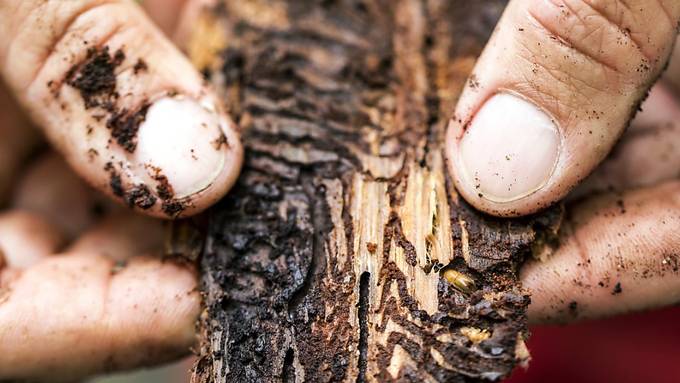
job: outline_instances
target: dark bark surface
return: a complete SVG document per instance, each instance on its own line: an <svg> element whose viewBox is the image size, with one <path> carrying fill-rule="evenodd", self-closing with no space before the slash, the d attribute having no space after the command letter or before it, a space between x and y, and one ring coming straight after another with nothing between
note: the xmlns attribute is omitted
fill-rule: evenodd
<svg viewBox="0 0 680 383"><path fill-rule="evenodd" d="M232 193L209 212L208 232L200 261L205 308L200 324L201 348L194 376L195 382L248 382L419 381L464 382L499 379L528 358L522 339L527 335L526 310L530 298L517 281L516 268L539 238L556 230L559 213L556 209L527 219L503 220L481 215L465 204L448 182L441 150L445 128L463 84L502 10L503 1L433 0L262 0L252 1L226 0L203 13L190 44L190 55L217 89L241 129L247 152L244 171Z"/></svg>

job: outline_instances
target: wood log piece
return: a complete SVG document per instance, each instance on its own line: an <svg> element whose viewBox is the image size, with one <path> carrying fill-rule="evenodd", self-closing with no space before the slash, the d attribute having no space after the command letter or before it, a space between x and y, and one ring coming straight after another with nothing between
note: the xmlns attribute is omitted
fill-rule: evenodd
<svg viewBox="0 0 680 383"><path fill-rule="evenodd" d="M194 26L188 49L191 58L218 91L242 132L247 153L244 170L235 189L208 213L208 224L200 262L205 308L199 325L201 341L193 382L375 382L404 381L461 382L492 381L508 376L516 364L528 362L526 309L530 299L517 280L517 269L524 257L556 232L560 218L559 207L525 219L495 219L475 211L458 196L447 176L442 150L445 129L458 96L505 5L504 1L432 0L225 0L203 10Z"/></svg>

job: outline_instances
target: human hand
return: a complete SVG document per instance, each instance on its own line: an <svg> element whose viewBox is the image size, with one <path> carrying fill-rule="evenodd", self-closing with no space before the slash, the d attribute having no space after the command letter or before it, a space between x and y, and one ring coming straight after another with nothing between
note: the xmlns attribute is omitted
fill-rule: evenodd
<svg viewBox="0 0 680 383"><path fill-rule="evenodd" d="M534 299L535 303L532 305L531 314L533 319L545 318L548 315L543 315L544 312L540 310L543 308L546 310L553 310L552 313L557 312L555 311L562 308L562 304L564 305L564 310L568 309L571 314L571 309L569 304L572 301L565 301L562 303L556 300L551 302L551 299L564 299L556 293L571 293L570 297L574 297L574 294L578 294L578 291L576 291L571 287L572 279L564 277L555 278L553 273L555 269L556 261L562 259L567 259L571 262L574 257L573 257L575 246L579 247L578 246L579 241L572 238L579 238L579 235L572 235L565 239L565 244L558 252L549 262L542 264L538 266L534 269L532 269L533 266L528 267L525 271L524 276L525 284L531 288L534 292ZM649 238L649 232L652 231L657 230L657 228L649 225L655 223L659 215L654 211L653 207L664 206L659 204L663 202L668 205L670 205L670 210L667 211L669 217L673 219L670 225L672 229L673 226L677 227L677 214L673 215L673 207L677 213L677 198L668 200L669 196L668 191L671 190L676 190L674 193L677 197L677 184L670 181L671 188L661 189L660 193L654 194L647 189L629 193L625 193L622 198L623 204L626 210L625 217L631 217L625 219L633 219L637 222L645 222L645 224L643 225L636 223L636 226L644 226L640 231L632 234L636 234L640 238ZM604 232L602 231L608 232L612 230L617 227L621 227L625 223L630 223L628 222L620 222L615 219L611 216L606 217L599 220L596 219L601 212L607 212L609 208L613 213L618 211L620 216L620 205L616 202L618 198L614 197L601 197L601 200L593 200L596 202L591 202L591 205L587 205L587 202L578 206L586 206L581 209L586 212L591 209L592 205L596 207L596 213L590 213L596 215L590 216L584 213L586 218L579 218L579 208L575 208L572 217L575 217L568 222L573 222L571 225L571 229L572 233L580 230L584 233L586 233L582 235L592 239L591 234L592 228L597 228L601 230L600 233ZM576 310L578 316L583 317L597 315L601 315L606 312L607 313L615 312L618 307L619 311L622 309L627 309L638 308L642 304L646 304L651 302L642 299L638 299L640 295L651 294L655 297L662 296L663 291L670 291L670 288L675 288L673 279L678 279L676 278L672 278L672 273L665 276L666 280L666 284L669 290L660 291L659 289L652 291L646 288L638 294L633 294L629 295L625 294L630 290L626 290L629 288L626 281L620 282L622 287L624 290L623 292L616 295L615 298L617 300L612 299L613 304L605 305L607 307L602 307L603 311L597 311L598 307L593 307L593 302L597 302L594 300L590 301L586 300L580 301L578 303L578 310ZM610 109L616 109L616 107L621 105L625 105L632 107L633 103L626 104L625 102L621 101L627 93L623 92L624 95L619 94L620 98L613 96L609 93L603 91L603 95L599 106L606 105L605 101L611 98L616 101L612 103L610 99L610 104L611 108L602 108L602 110L598 110L598 113L605 113L606 115L600 117L600 119L605 118L605 121L610 121L604 124L600 123L593 123L593 125L596 129L597 133L600 133L604 135L608 133L616 133L616 128L614 130L614 124L617 120L611 117L613 116L621 116L622 112L620 110L613 113ZM570 186L565 186L560 189L554 189L558 191L553 194L547 194L543 195L544 197L548 196L551 197L536 205L533 204L537 201L531 202L526 202L531 200L531 198L542 195L540 191L528 195L520 200L512 202L510 205L503 205L506 207L513 204L517 205L513 208L511 208L505 213L510 214L523 214L528 213L538 206L543 206L553 199L555 200L559 198L563 195L562 193L566 194L566 190L570 189ZM660 261L663 265L663 260L659 257L660 253L658 252L660 248L667 249L668 242L673 242L675 239L675 248L677 248L677 237L668 236L668 230L661 233L661 235L652 243L644 243L647 249L651 249L652 253L651 258L645 258L649 260L654 259L655 262ZM618 253L623 255L628 254L632 257L625 260L634 265L639 264L639 259L642 257L639 257L637 252L632 252L626 253L627 249L627 242L622 241L620 242L621 248L616 250ZM604 272L609 269L605 268L607 261L606 256L603 252L598 251L598 247L594 247L592 253L589 249L588 257L594 259L592 260L600 259L603 267L599 269L598 268L599 272ZM617 178L621 183L621 187L625 186L624 190L630 187L636 187L641 185L637 184L633 181L640 181L626 177L622 176L621 178ZM629 84L631 86L626 88L626 90L630 90L631 93L627 95L630 97L633 93L641 98L643 91L643 87L639 84L634 84L637 86L633 86ZM81 362L89 360L88 357L91 353L86 350L78 354L70 354L66 355L73 364L73 358L83 357ZM613 231L614 235L606 238L606 242L600 242L600 247L606 248L607 245L612 245L616 239L616 231ZM600 298L595 297L595 298L600 299L603 294L609 294L614 291L616 285L612 283L607 287L602 287L603 292L600 296ZM607 143L611 142L612 146L615 139L616 134L607 135L605 140L600 142L600 145L606 146ZM653 185L664 181L670 179L670 178L659 179L658 176L654 180L648 180L642 185ZM636 200L628 200L638 195L632 193L642 193L642 197L646 203L640 203ZM551 89L551 82L547 80L542 80L537 82L540 85L546 84L547 89ZM589 59L583 58L580 64L574 66L578 68L583 68L578 65L585 65L591 63ZM595 165L599 160L590 158L592 165L591 169L584 171L583 176L588 173ZM481 75L479 75L483 72L478 72L478 79L479 83L476 87L484 86L483 79ZM471 195L466 195L469 200L474 203L474 199L478 195L475 195L473 190ZM82 350L82 348L77 347L83 342L75 342L72 350ZM651 281L654 286L660 286L663 284L657 282L661 280L656 279ZM581 111L577 108L574 106L579 104L574 104L567 111ZM585 133L582 131L574 130L575 133L569 137L574 137L575 140L578 136L578 132ZM576 122L580 121L582 124L583 122L582 116L581 119L574 119L574 126L579 126ZM658 68L654 68L654 70L647 70L648 74L656 71L660 72L660 67ZM583 297L590 299L588 294L593 294L589 291L583 293ZM583 269L579 266L575 266L574 270L577 270L571 272L579 272ZM619 132L623 130L623 126L625 122L623 119L619 128ZM566 103L561 98L562 94L558 92L560 103ZM466 97L470 97L468 93L463 98L460 105L464 105L464 101ZM566 101L574 99L577 100L579 97L571 97L565 98ZM644 78L650 83L645 85L649 86L651 83L653 78ZM494 211L497 213L502 214L503 207ZM654 141L656 136L648 137L647 136L647 140ZM547 277L553 282L549 284L544 282ZM465 195L465 187L461 188L461 185L458 185L461 191ZM451 147L455 147L456 143L451 138ZM560 76L565 76L569 73L565 72L559 72ZM538 73L533 75L539 76L542 70L539 68L537 68ZM611 146L611 145L605 149L601 149L605 154ZM54 352L49 354L45 354L45 356L54 357ZM630 139L633 143L637 142L639 143L645 141L634 140ZM527 210L522 211L517 209L522 209L522 203L526 204L523 208ZM480 62L480 65L483 65L485 59L483 57ZM605 90L610 89L611 84L604 84L607 85ZM490 208L481 205L477 207L484 209ZM543 77L537 77L537 79L541 78L545 79L546 73L543 73ZM583 273L590 275L597 275L597 272L593 273ZM137 321L145 317L143 316L137 316ZM532 71L528 72L521 72L530 75L534 72ZM566 276L573 276L574 274L565 273ZM32 353L36 351L37 347L31 349ZM570 118L566 118L567 123L572 121ZM475 164L484 164L483 160L482 162L475 162ZM644 175L648 175L647 169L642 169L645 170ZM561 185L559 182L555 184L549 184L553 186L557 185ZM558 104L553 98L554 105L562 105ZM540 286L541 288L545 288L545 291L539 289L537 286ZM635 205L636 209L631 208L631 204ZM618 84L618 80L611 83L613 84ZM570 92L564 93L567 95L574 94ZM573 157L568 157L567 160L573 160ZM601 222L606 222L608 225L602 225ZM569 90L568 84L563 86ZM532 163L536 161L527 161L525 163ZM592 243L594 244L599 242L593 241L587 243ZM94 368L101 368L97 366L101 366L101 364L98 364ZM603 157L605 156L598 151L595 151L595 153L600 153ZM519 1L515 1L514 5L520 3ZM455 128L456 123L454 123L452 129L456 129ZM664 241L659 241L659 238L664 238ZM557 68L562 69L561 63ZM570 65L565 64L564 64L566 69ZM556 302L559 303L559 307L555 306ZM583 151L583 153L591 153L593 152ZM658 195L663 194L663 199ZM580 70L577 74L583 74ZM597 89L593 90L591 89L595 94ZM553 170L551 174L557 174ZM16 291L14 294L10 297L16 296ZM652 301L652 303L660 303L656 301ZM554 314L550 314L554 320ZM621 278L627 277L622 274ZM606 72L606 70L602 70L599 72ZM641 283L638 283L638 287L642 285ZM506 47L513 47L511 44ZM576 245L569 245L573 242ZM553 57L558 57L551 55L547 55ZM472 92L469 89L467 93ZM573 126L568 124L564 126ZM515 169L521 169L521 166ZM543 187L548 185L547 182ZM514 208L515 212L511 212ZM109 263L109 267L113 264ZM71 296L79 296L75 294ZM541 306L541 302L543 302L543 306ZM611 172L606 174L611 175ZM647 218L647 221L642 220ZM101 249L101 246L96 249ZM45 252L50 254L50 251ZM162 302L162 299L157 300ZM513 37L515 35L509 34ZM515 56L510 55L511 58ZM475 83L474 80L471 85ZM576 116L578 113L574 112ZM504 117L508 115L505 113ZM631 144L631 146L638 146ZM560 148L566 147L565 145ZM461 182L456 178L459 183ZM648 216L643 215L646 213ZM105 237L108 238L109 234ZM490 45L491 48L494 45ZM616 77L622 77L617 75ZM560 106L559 110L562 110ZM592 121L594 121L598 118L596 118ZM581 154L581 151L577 152ZM667 155L673 155L672 153ZM511 168L510 171L514 171ZM664 190L667 194L664 194ZM192 306L189 303L188 306ZM0 305L0 311L2 308ZM132 334L135 332L129 332ZM110 344L106 345L110 347ZM103 349L109 349L108 347ZM56 357L59 357L58 353ZM455 134L453 137L456 138ZM563 47L562 49L567 49ZM543 99L541 97L541 102ZM640 158L639 156L635 158ZM652 179L655 177L650 177ZM195 302L195 303L197 307L197 303ZM670 51L670 48L667 49ZM578 106L582 107L583 105ZM624 217L622 214L621 217ZM525 81L525 85L527 85ZM547 105L545 108L547 109ZM554 288L552 287L554 284ZM617 304L620 306L616 306ZM598 145L595 146L599 147Z"/></svg>
<svg viewBox="0 0 680 383"><path fill-rule="evenodd" d="M235 181L241 162L242 150L237 133L214 95L185 57L158 30L133 1L17 1L0 2L0 72L12 92L79 176L116 201L151 216L173 219L198 213L223 196ZM11 207L0 215L0 379L71 381L101 372L164 362L187 353L194 342L194 324L201 308L193 266L157 258L162 243L162 222L122 212L99 199L57 156L49 155L27 170L25 162L40 140L0 88L0 204ZM169 31L183 1L148 1L144 4Z"/></svg>
<svg viewBox="0 0 680 383"><path fill-rule="evenodd" d="M5 1L0 6L0 71L13 93L72 167L91 184L114 199L152 216L174 218L195 214L218 200L233 185L241 165L242 149L237 132L215 96L191 64L146 17L133 1L84 1Z"/></svg>
<svg viewBox="0 0 680 383"><path fill-rule="evenodd" d="M533 213L571 194L559 248L547 260L530 262L522 271L523 284L533 293L529 313L531 321L564 321L608 315L672 304L680 301L680 234L680 106L667 85L656 85L635 122L626 130L630 119L665 66L672 50L680 17L680 3L672 0L598 1L585 0L527 1L513 0L510 4L475 68L460 99L448 131L447 148L450 170L460 194L475 207L497 216L517 216ZM680 58L672 62L666 78L672 83L680 84ZM601 163L618 141L618 146L606 161Z"/></svg>

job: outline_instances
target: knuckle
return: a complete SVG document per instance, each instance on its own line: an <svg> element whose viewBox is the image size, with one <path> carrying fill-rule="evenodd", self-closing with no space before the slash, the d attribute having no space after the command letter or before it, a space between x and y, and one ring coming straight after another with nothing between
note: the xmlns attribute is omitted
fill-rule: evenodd
<svg viewBox="0 0 680 383"><path fill-rule="evenodd" d="M610 48L630 46L630 36L626 34L609 20L590 7L587 0L553 0L549 1L532 1L528 13L542 28L544 32L554 41L568 46L582 54L596 61L612 67L616 66L616 61L607 57L606 53Z"/></svg>
<svg viewBox="0 0 680 383"><path fill-rule="evenodd" d="M573 8L567 7L566 1L558 0L552 0L551 5L544 7L539 6L537 2L532 2L528 12L529 16L538 26L539 38L550 43L546 48L551 49L567 47L599 63L609 66L611 63L603 62L596 57L597 53L602 51L601 47L604 43L605 32L601 23L589 17L584 17Z"/></svg>
<svg viewBox="0 0 680 383"><path fill-rule="evenodd" d="M522 48L518 50L519 61L526 63L527 67L518 78L517 86L521 88L537 101L544 105L557 117L569 119L572 112L582 109L584 100L599 100L609 97L618 85L620 76L605 66L585 60L564 59L568 52L562 46L545 47L543 43L540 48L530 42L519 42Z"/></svg>
<svg viewBox="0 0 680 383"><path fill-rule="evenodd" d="M619 0L549 0L528 2L528 16L553 43L567 47L572 51L595 63L620 73L641 72L639 66L641 62L649 62L644 46L650 39L645 28L638 26L636 22L637 16Z"/></svg>

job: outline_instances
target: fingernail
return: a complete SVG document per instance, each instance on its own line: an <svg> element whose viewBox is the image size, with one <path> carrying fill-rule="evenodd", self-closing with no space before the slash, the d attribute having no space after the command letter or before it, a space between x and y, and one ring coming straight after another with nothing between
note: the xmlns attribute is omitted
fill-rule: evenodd
<svg viewBox="0 0 680 383"><path fill-rule="evenodd" d="M210 106L201 104L195 100L180 96L168 96L155 101L149 108L144 121L139 127L137 148L134 161L143 168L151 182L162 182L157 186L164 187L159 194L172 193L166 197L178 199L192 195L209 187L224 168L228 144L225 133L229 128L228 121Z"/></svg>
<svg viewBox="0 0 680 383"><path fill-rule="evenodd" d="M470 123L460 142L460 164L462 175L466 182L472 186L480 197L496 202L508 202L522 198L538 190L546 184L552 173L559 155L560 139L556 124L546 113L532 103L512 94L502 93L494 96L485 103Z"/></svg>

